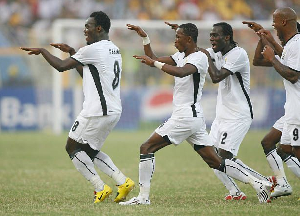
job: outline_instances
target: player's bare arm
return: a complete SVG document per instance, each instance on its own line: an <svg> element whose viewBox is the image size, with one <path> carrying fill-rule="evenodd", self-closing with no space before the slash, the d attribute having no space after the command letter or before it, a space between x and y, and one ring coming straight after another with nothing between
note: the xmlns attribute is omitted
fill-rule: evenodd
<svg viewBox="0 0 300 216"><path fill-rule="evenodd" d="M150 43L150 40L147 34L141 27L130 24L127 24L128 29L136 31L139 36L142 37L145 42L143 42L144 46L144 53L152 59L165 63L172 65L175 65L175 63L171 57L170 56L158 57L156 56L152 50Z"/></svg>
<svg viewBox="0 0 300 216"><path fill-rule="evenodd" d="M262 54L263 49L265 45L264 46L263 39L264 41L263 36L261 36L259 41L258 42L257 47L256 47L254 56L253 61L253 65L255 66L259 66L272 67L272 65L268 60L264 59L264 56Z"/></svg>
<svg viewBox="0 0 300 216"><path fill-rule="evenodd" d="M255 22L247 21L243 21L242 23L247 25L248 27L256 32L264 28L259 24Z"/></svg>
<svg viewBox="0 0 300 216"><path fill-rule="evenodd" d="M68 58L64 60L62 60L51 54L45 49L43 48L32 48L22 47L19 49L21 49L28 52L28 55L37 55L42 54L42 55L49 64L56 69L61 72L74 68L80 64L75 60L71 58Z"/></svg>
<svg viewBox="0 0 300 216"><path fill-rule="evenodd" d="M295 83L298 81L300 72L295 71L284 65L277 59L275 57L274 51L270 46L266 45L263 50L262 53L262 54L267 61L271 62L272 65L279 74L284 78L294 84Z"/></svg>
<svg viewBox="0 0 300 216"><path fill-rule="evenodd" d="M167 64L163 64L161 68L160 69L168 74L169 74L176 77L184 77L194 73L197 72L197 68L193 65L191 64L187 64L182 67L178 67L171 65ZM133 57L141 60L141 62L149 66L154 67L155 65L156 60L154 60L147 56L140 56L134 55ZM159 63L161 63L160 61Z"/></svg>
<svg viewBox="0 0 300 216"><path fill-rule="evenodd" d="M277 43L273 36L269 30L262 29L257 32L257 33L263 40L262 39L263 45L270 45L274 50L277 55L281 56L281 55L283 51L283 49L281 45ZM262 36L264 37L261 37Z"/></svg>
<svg viewBox="0 0 300 216"><path fill-rule="evenodd" d="M69 46L69 45L62 43L51 43L50 45L61 50L62 51L66 53L69 53L70 55L71 56L75 54L76 52L74 48ZM83 69L82 65L78 64L78 66L76 66L76 69L80 76L83 77Z"/></svg>
<svg viewBox="0 0 300 216"><path fill-rule="evenodd" d="M222 68L219 70L218 70L213 62L209 53L206 49L200 48L196 48L200 51L204 53L205 53L208 58L209 66L208 71L212 80L213 83L218 83L230 75L232 73L229 70Z"/></svg>
<svg viewBox="0 0 300 216"><path fill-rule="evenodd" d="M63 52L71 54L69 55L74 55L76 53L74 48L73 48L66 44L62 43L51 43L50 45L61 50Z"/></svg>

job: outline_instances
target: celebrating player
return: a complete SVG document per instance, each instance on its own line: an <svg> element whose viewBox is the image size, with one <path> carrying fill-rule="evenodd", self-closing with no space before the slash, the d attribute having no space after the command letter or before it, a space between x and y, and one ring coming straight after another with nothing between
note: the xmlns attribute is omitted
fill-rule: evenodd
<svg viewBox="0 0 300 216"><path fill-rule="evenodd" d="M150 40L145 31L138 26L127 24L128 29L135 31L142 37L146 56L133 56L137 59L141 59L141 62L153 67L154 66L175 77L175 84L173 94L173 111L171 117L157 128L146 142L143 143L140 148L139 179L140 192L138 196L133 198L126 202L120 202L121 205L127 205L150 204L149 193L150 195L150 182L154 173L155 167L155 158L154 153L163 148L171 144L178 145L185 140L190 143L195 150L211 168L217 169L245 183L250 184L256 190L258 198L260 202L269 202L269 190L271 186L270 182L266 181L262 181L254 177L243 168L233 161L228 159L223 159L216 154L209 136L206 130L206 126L200 101L202 94L202 90L207 72L208 66L207 56L202 51L196 51L197 45L198 29L193 23L187 23L179 26L176 32L175 47L179 50L174 55L165 57L156 57L151 48L150 44Z"/></svg>
<svg viewBox="0 0 300 216"><path fill-rule="evenodd" d="M70 57L64 60L59 59L51 54L44 48L20 48L28 52L29 55L37 55L41 54L51 66L61 72L74 68L78 70L79 74L83 77L83 88L84 98L83 109L75 121L70 131L66 146L66 150L76 168L94 187L94 203L102 202L106 198L112 193L112 189L101 180L95 169L94 164L103 172L115 180L118 186L118 190L117 195L114 201L119 202L125 199L127 195L134 187L134 183L131 179L127 177L117 168L108 155L100 151L107 137L119 120L122 111L120 95L120 84L122 60L119 48L110 41L108 33L111 25L109 18L103 11L93 12L86 21L84 31L86 37L87 45L81 48L77 52L71 47L65 44L51 44L53 46L62 50L62 51L70 53Z"/></svg>
<svg viewBox="0 0 300 216"><path fill-rule="evenodd" d="M210 35L210 41L213 47L206 50L202 49L200 50L207 54L209 65L208 71L213 83L219 83L216 110L216 117L212 124L211 130L209 135L220 156L225 159L232 159L237 163L242 166L258 179L265 180L273 180L262 175L245 165L241 160L236 158L240 146L242 141L249 129L253 118L253 112L250 97L250 65L247 53L243 48L239 47L233 39L233 28L227 23L221 22L213 25ZM225 196L225 200L245 200L246 196L239 188L232 178L216 169L214 169L214 172L224 185L229 192L229 194ZM174 29L177 29L178 25L165 22Z"/></svg>
<svg viewBox="0 0 300 216"><path fill-rule="evenodd" d="M299 34L297 34L299 25L296 21L297 16L293 9L289 8L282 8L276 10L273 14L273 26L277 31L277 35L284 47L282 48L274 39L270 31L265 30L262 26L254 22L249 22L245 21L242 23L246 24L257 33L260 38L255 53L253 64L257 66L274 66L275 70L284 78L284 82L286 93L285 115L276 121L268 134L263 139L261 143L270 166L274 173L277 179L277 184L271 194L271 197L276 197L290 195L292 192L292 188L288 182L283 168L282 159L299 179L300 175L299 151L298 127L300 123L300 118L297 114L297 108L298 104L295 102L299 100L300 94L299 74L300 68L299 63L300 59L299 48ZM282 58L279 60L272 59L274 54L270 48L272 46L276 54ZM280 144L276 152L276 145L280 140ZM287 135L289 131L291 134Z"/></svg>

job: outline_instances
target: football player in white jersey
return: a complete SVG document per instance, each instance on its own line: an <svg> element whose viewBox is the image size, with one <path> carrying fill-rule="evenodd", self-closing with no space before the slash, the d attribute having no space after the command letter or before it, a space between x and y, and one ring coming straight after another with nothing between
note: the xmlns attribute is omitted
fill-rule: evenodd
<svg viewBox="0 0 300 216"><path fill-rule="evenodd" d="M262 26L254 22L249 22L245 21L242 23L246 24L257 33L260 38L255 53L253 64L257 66L273 66L273 64L261 55L265 45L268 44L273 47L275 53L279 56L281 64L291 68L291 70L281 69L284 71L282 75L284 79L284 85L295 87L294 91L297 91L297 86L299 86L299 79L294 85L287 77L286 79L284 73L289 73L293 76L297 77L299 74L299 69L297 69L297 57L295 49L294 52L294 56L290 57L285 56L290 56L293 51L292 46L298 47L295 41L295 38L299 37L300 25L296 21L297 15L291 8L277 9L273 15L273 27L277 30L277 34L284 48L277 43L273 37L270 31L265 30ZM271 194L272 197L276 197L290 195L292 192L292 188L286 178L282 163L282 159L286 164L297 177L300 178L300 164L298 159L294 156L292 149L293 145L286 145L287 140L282 140L283 131L286 123L285 116L284 116L277 120L268 134L262 139L262 145L268 161L277 179L277 184ZM280 144L278 147L276 153L276 144L281 140ZM294 152L297 151L298 147L294 147ZM290 141L297 137L295 132L294 137ZM286 112L288 107L284 107ZM299 131L295 127L294 131ZM285 50L284 55L283 57L283 50ZM289 66L293 64L293 68ZM296 97L294 100L298 100ZM280 73L277 69L276 70Z"/></svg>
<svg viewBox="0 0 300 216"><path fill-rule="evenodd" d="M253 116L252 106L250 98L250 65L247 53L243 48L239 47L233 39L233 32L232 27L227 23L221 22L213 25L210 35L210 41L213 47L206 50L199 49L208 55L209 66L208 71L213 83L219 83L216 110L216 117L212 124L209 135L220 156L225 159L231 159L246 169L257 178L265 181L272 180L260 174L243 163L240 159L234 158L237 154L242 141L249 129L252 122ZM239 188L233 179L215 168L214 172L224 185L229 192L229 194L225 196L225 200L245 200L246 196ZM179 25L166 22L166 24L176 29Z"/></svg>
<svg viewBox="0 0 300 216"><path fill-rule="evenodd" d="M60 72L75 68L83 78L83 89L84 97L83 108L70 130L66 146L66 150L76 168L94 187L94 203L102 202L106 198L112 193L112 189L102 181L95 169L95 165L103 172L115 180L118 187L117 195L114 201L119 202L125 199L127 195L134 187L134 183L131 179L127 177L117 168L108 155L100 151L107 137L119 120L121 115L122 109L120 95L120 83L122 67L122 59L119 48L113 42L109 40L109 32L111 24L108 16L103 11L93 12L86 21L84 31L86 38L87 46L80 48L77 52L71 47L66 44L50 44L71 55L68 59L62 60L52 55L45 48L20 48L28 52L29 55L33 54L37 55L41 54L47 61L52 66Z"/></svg>
<svg viewBox="0 0 300 216"><path fill-rule="evenodd" d="M128 29L135 31L142 37L144 46L145 56L133 56L137 59L141 59L141 62L153 67L154 66L175 77L175 84L173 94L173 111L171 117L154 131L148 140L141 145L140 150L139 177L139 181L140 191L138 196L133 198L126 202L120 202L121 205L129 205L150 204L149 193L150 195L150 184L155 168L155 158L154 153L163 148L172 144L177 145L186 140L211 168L217 169L245 183L250 184L256 190L259 201L264 203L269 202L269 191L271 184L267 181L263 181L256 178L249 173L242 167L233 161L219 157L216 153L206 130L206 126L200 102L203 87L208 67L208 63L207 56L202 52L196 51L197 45L198 29L193 23L187 23L179 26L176 32L175 46L179 51L172 56L160 57L156 57L151 48L150 44L150 40L145 31L138 26L127 24Z"/></svg>

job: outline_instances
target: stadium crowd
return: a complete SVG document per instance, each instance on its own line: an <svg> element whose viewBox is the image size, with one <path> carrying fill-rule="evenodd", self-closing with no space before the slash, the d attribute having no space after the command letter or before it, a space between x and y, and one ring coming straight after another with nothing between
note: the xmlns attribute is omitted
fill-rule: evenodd
<svg viewBox="0 0 300 216"><path fill-rule="evenodd" d="M300 0L294 0L217 0L213 1L209 0L123 0L34 0L0 0L0 20L1 24L7 24L11 26L23 26L28 27L51 21L58 18L85 18L95 9L106 11L109 16L113 19L136 19L167 20L180 20L184 19L197 20L220 20L249 19L260 20L269 19L275 8L292 6L296 11L300 8Z"/></svg>

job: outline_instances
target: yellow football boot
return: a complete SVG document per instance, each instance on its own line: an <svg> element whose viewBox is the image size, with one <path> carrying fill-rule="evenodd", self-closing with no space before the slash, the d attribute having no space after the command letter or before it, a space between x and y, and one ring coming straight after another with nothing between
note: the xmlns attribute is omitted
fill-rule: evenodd
<svg viewBox="0 0 300 216"><path fill-rule="evenodd" d="M116 197L114 201L114 202L118 203L126 199L126 197L129 193L133 189L135 185L134 181L129 178L126 178L126 179L125 183L119 186L118 185L118 189Z"/></svg>
<svg viewBox="0 0 300 216"><path fill-rule="evenodd" d="M103 201L105 198L109 197L110 194L112 194L112 190L109 186L105 184L104 187L104 189L103 190L98 192L94 191L94 203L98 203Z"/></svg>

